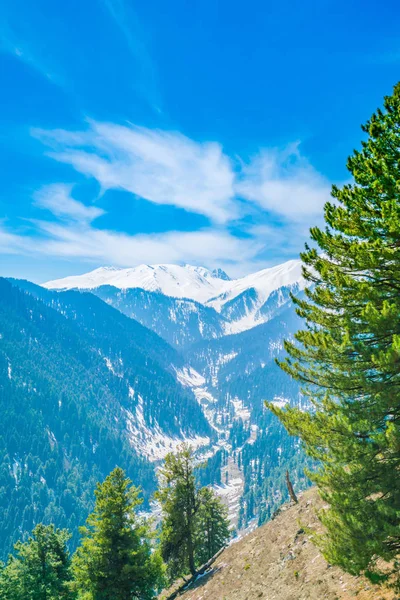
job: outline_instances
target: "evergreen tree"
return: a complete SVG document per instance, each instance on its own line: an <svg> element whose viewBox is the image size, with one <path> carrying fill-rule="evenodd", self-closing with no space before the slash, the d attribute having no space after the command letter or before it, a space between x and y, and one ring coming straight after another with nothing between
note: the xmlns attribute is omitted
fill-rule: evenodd
<svg viewBox="0 0 400 600"><path fill-rule="evenodd" d="M393 561L400 555L400 188L400 83L391 96L384 99L384 110L378 110L362 129L369 136L348 160L348 168L355 182L331 189L334 201L325 205L326 229L311 228L311 237L319 249L308 247L302 255L304 274L310 285L305 299L296 299L298 315L305 320L306 329L297 333L295 343L285 343L289 356L281 365L284 370L301 382L312 406L310 413L293 408L282 410L269 403L269 408L280 418L290 433L301 437L309 454L320 462L320 468L310 476L331 508L322 511L321 518L328 532L319 541L328 560L355 574L364 571L374 579L389 578L378 559ZM393 569L398 579L398 565L393 562Z"/></svg>
<svg viewBox="0 0 400 600"><path fill-rule="evenodd" d="M191 450L187 445L183 445L177 454L171 453L167 455L163 469L161 470L162 484L156 495L161 504L163 516L161 536L161 553L168 566L168 572L171 579L187 573L195 574L197 568L209 559L226 543L230 536L229 525L227 518L227 511L215 494L209 488L197 488L194 472L193 456Z"/></svg>
<svg viewBox="0 0 400 600"><path fill-rule="evenodd" d="M210 488L204 487L199 492L200 508L198 514L196 546L196 556L200 564L203 564L215 555L227 542L230 536L230 531L227 508Z"/></svg>
<svg viewBox="0 0 400 600"><path fill-rule="evenodd" d="M55 530L53 525L47 526L40 524L35 527L29 540L25 543L19 542L15 545L16 555L10 557L7 563L0 571L0 600L71 600L73 596L69 589L69 584L71 579L70 568L70 560L66 545L71 535L65 530Z"/></svg>
<svg viewBox="0 0 400 600"><path fill-rule="evenodd" d="M197 493L194 473L192 452L187 445L183 445L177 454L170 453L166 456L164 466L161 472L163 482L156 496L162 505L163 518L161 538L161 552L164 559L167 563L170 577L174 578L189 571L192 575L196 573L195 554L195 538L196 518L200 505Z"/></svg>
<svg viewBox="0 0 400 600"><path fill-rule="evenodd" d="M140 490L132 485L122 469L116 468L95 491L96 500L94 510L87 520L87 526L81 528L82 541L73 558L73 570L78 597L87 600L144 600L153 598L162 581L162 564L159 555L151 549L149 528L138 518L136 511L141 502L139 496Z"/></svg>

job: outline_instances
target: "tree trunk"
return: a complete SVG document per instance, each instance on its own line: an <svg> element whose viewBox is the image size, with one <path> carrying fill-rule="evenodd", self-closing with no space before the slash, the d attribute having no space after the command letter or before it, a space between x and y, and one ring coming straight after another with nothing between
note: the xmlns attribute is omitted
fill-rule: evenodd
<svg viewBox="0 0 400 600"><path fill-rule="evenodd" d="M189 567L190 571L193 576L197 573L195 566L194 557L194 550L192 538L191 533L188 537L187 543L188 555Z"/></svg>
<svg viewBox="0 0 400 600"><path fill-rule="evenodd" d="M290 480L288 469L286 472L286 481L289 494L292 501L297 504L298 502L298 500L293 488L293 486Z"/></svg>

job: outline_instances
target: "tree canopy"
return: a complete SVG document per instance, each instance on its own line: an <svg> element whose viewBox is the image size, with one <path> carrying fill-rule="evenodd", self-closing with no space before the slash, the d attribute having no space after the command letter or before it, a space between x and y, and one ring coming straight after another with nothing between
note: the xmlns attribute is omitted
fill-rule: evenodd
<svg viewBox="0 0 400 600"><path fill-rule="evenodd" d="M295 299L298 314L305 320L305 328L297 333L294 342L286 342L287 358L280 366L301 383L312 408L305 413L295 408L281 409L269 403L269 407L282 421L290 433L301 437L309 454L319 461L320 468L309 474L330 506L320 514L327 532L319 541L328 560L355 574L363 571L376 579L387 579L390 573L381 566L380 558L393 565L393 572L398 578L398 566L395 561L400 552L400 85L397 84L392 95L385 98L383 111L379 108L362 129L366 135L361 147L347 160L352 182L332 189L333 200L325 205L325 228L312 227L311 236L315 246L307 246L301 256L304 264L304 275L309 284L305 299Z"/></svg>
<svg viewBox="0 0 400 600"><path fill-rule="evenodd" d="M161 470L161 483L160 488L156 495L161 504L163 520L160 539L162 556L167 564L169 576L173 579L189 572L194 575L198 567L214 555L219 549L225 545L230 536L229 526L226 509L211 489L205 487L199 488L196 484L194 472L194 462L192 452L189 446L183 445L176 454L171 453L166 456L164 466Z"/></svg>
<svg viewBox="0 0 400 600"><path fill-rule="evenodd" d="M98 484L95 494L96 498L94 511L89 515L86 526L81 528L82 541L74 556L72 565L75 583L80 598L87 600L144 600L153 598L162 582L162 562L157 552L154 552L150 544L151 536L148 526L137 514L137 508L141 505L140 490L132 485L122 469L116 467L103 483Z"/></svg>
<svg viewBox="0 0 400 600"><path fill-rule="evenodd" d="M71 600L75 597L71 592L69 586L71 580L70 567L70 559L66 544L71 536L66 530L55 529L53 525L46 526L39 523L34 529L30 538L25 543L19 542L15 544L16 556L10 556L8 563L0 570L0 600Z"/></svg>

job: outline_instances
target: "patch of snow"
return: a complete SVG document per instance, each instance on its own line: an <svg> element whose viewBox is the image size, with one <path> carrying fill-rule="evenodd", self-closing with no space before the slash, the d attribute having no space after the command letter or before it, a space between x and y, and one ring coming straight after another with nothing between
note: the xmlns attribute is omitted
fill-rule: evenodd
<svg viewBox="0 0 400 600"><path fill-rule="evenodd" d="M218 380L218 374L221 367L226 364L232 360L237 356L238 356L238 352L233 351L230 353L225 354L221 354L214 360L212 365L210 365L210 370L212 385L217 388Z"/></svg>
<svg viewBox="0 0 400 600"><path fill-rule="evenodd" d="M191 367L186 367L186 366L182 369L175 369L176 375L179 382L186 387L199 387L205 385L205 378L201 375L194 369Z"/></svg>
<svg viewBox="0 0 400 600"><path fill-rule="evenodd" d="M234 407L235 417L240 418L245 422L250 420L250 412L249 408L244 405L243 401L237 398L229 400Z"/></svg>
<svg viewBox="0 0 400 600"><path fill-rule="evenodd" d="M122 377L122 374L121 374L116 371L114 366L109 357L104 357L104 361L105 361L107 367L113 374L114 375L118 377Z"/></svg>
<svg viewBox="0 0 400 600"><path fill-rule="evenodd" d="M291 404L290 403L289 399L283 397L275 396L271 403L272 404L277 407L279 408L283 408L289 404Z"/></svg>
<svg viewBox="0 0 400 600"><path fill-rule="evenodd" d="M148 460L153 462L162 460L170 452L175 452L179 446L185 443L189 444L193 451L210 444L210 438L206 436L194 436L190 437L183 434L173 437L165 434L158 423L151 427L147 425L144 417L143 404L143 398L139 396L137 405L134 413L129 410L125 410L126 418L126 424L131 445L141 454L145 456Z"/></svg>

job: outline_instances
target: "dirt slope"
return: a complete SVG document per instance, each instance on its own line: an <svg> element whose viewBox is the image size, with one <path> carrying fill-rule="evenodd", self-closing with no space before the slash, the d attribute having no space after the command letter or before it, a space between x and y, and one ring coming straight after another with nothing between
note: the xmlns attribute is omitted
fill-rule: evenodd
<svg viewBox="0 0 400 600"><path fill-rule="evenodd" d="M340 569L328 565L317 549L302 530L300 525L313 526L317 523L315 509L322 504L314 490L308 490L299 499L299 504L294 506L286 505L275 519L226 549L215 562L211 571L198 579L194 585L179 596L179 600L337 600L347 600L354 598L361 600L397 600L393 593L375 587L362 578L356 578L343 573ZM173 590L160 595L160 600L167 597Z"/></svg>

